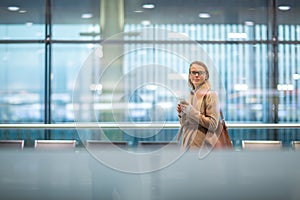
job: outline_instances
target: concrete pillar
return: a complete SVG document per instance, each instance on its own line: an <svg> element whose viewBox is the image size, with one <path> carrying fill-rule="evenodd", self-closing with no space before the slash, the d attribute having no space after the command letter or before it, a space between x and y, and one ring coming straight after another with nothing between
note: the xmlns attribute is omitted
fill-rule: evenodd
<svg viewBox="0 0 300 200"><path fill-rule="evenodd" d="M100 17L101 35L102 39L107 39L113 35L118 33L123 32L124 24L124 0L99 0L101 1L100 12Z"/></svg>
<svg viewBox="0 0 300 200"><path fill-rule="evenodd" d="M124 18L124 0L101 0L100 12L101 38L104 41L101 43L103 52L103 56L101 68L102 74L101 79L101 83L103 86L104 93L106 91L111 92L112 90L116 90L116 85L118 81L119 81L123 74L123 53L124 45L123 40ZM121 93L123 92L123 89L117 87L117 90L122 90ZM110 41L121 40L120 42L112 42Z"/></svg>

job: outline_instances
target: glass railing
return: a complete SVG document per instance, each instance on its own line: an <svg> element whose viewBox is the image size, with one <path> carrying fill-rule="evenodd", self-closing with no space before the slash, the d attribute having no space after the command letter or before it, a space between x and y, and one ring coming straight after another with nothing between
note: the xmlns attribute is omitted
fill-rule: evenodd
<svg viewBox="0 0 300 200"><path fill-rule="evenodd" d="M0 124L0 140L24 140L24 147L32 147L35 140L77 140L77 146L82 146L86 140L97 140L120 141L125 141L131 146L137 146L139 142L167 142L176 141L178 132L180 127L180 123L149 123L143 122L139 123L136 122L132 123L71 123L49 124ZM282 145L283 149L292 149L292 141L300 141L300 124L292 123L232 123L228 122L227 127L235 150L239 150L243 148L243 141L247 140L262 141L280 141Z"/></svg>

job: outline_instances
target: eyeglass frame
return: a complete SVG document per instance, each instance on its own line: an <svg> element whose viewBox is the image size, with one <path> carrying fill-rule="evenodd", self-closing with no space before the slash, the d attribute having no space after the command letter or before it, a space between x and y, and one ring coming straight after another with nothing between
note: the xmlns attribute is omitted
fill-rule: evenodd
<svg viewBox="0 0 300 200"><path fill-rule="evenodd" d="M199 76L200 76L207 73L205 72L207 71L198 70L200 71L196 71L192 70L194 71L190 71L190 74L194 76L196 76L197 73L198 75Z"/></svg>

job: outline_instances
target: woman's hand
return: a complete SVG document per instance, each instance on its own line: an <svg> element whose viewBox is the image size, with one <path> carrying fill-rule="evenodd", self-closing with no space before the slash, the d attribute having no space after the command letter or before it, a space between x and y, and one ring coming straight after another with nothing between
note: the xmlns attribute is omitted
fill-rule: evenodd
<svg viewBox="0 0 300 200"><path fill-rule="evenodd" d="M192 109L192 105L187 102L183 103L181 103L180 108L181 106L181 111L187 114L189 114L190 110Z"/></svg>

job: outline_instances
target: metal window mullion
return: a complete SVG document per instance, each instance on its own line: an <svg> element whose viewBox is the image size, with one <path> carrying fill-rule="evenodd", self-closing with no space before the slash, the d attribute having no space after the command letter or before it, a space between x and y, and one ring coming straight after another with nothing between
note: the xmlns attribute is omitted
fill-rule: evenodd
<svg viewBox="0 0 300 200"><path fill-rule="evenodd" d="M46 124L50 124L51 122L51 50L52 22L51 18L52 18L51 14L52 4L52 0L46 0L45 13L45 83L44 87L45 93L44 100L45 98L44 109L44 123ZM50 139L50 130L45 130L45 139Z"/></svg>
<svg viewBox="0 0 300 200"><path fill-rule="evenodd" d="M268 51L271 56L269 58L268 68L269 72L269 88L275 92L272 95L269 99L270 104L269 105L268 110L269 114L269 118L268 121L274 123L279 123L278 110L279 99L277 91L278 79L279 74L278 69L278 43L279 45L278 38L278 32L277 11L277 0L268 0L267 3L268 3L267 8L268 6L268 38L271 42L268 47Z"/></svg>

